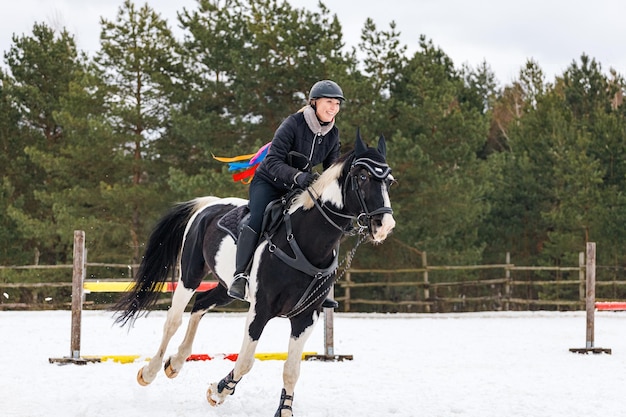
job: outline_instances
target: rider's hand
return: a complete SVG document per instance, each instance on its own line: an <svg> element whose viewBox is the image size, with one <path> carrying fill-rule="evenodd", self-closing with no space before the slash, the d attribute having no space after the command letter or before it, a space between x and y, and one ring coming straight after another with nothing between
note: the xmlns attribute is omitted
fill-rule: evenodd
<svg viewBox="0 0 626 417"><path fill-rule="evenodd" d="M300 188L306 188L316 179L316 175L312 173L308 172L300 172L295 176L295 181L296 185Z"/></svg>

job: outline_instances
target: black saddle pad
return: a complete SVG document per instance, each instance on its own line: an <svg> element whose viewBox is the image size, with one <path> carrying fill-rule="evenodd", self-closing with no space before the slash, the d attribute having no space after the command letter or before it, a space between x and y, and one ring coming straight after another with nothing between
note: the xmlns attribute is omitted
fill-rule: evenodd
<svg viewBox="0 0 626 417"><path fill-rule="evenodd" d="M244 205L235 208L226 213L217 221L217 227L229 234L236 242L241 231L248 221L250 214L248 206Z"/></svg>

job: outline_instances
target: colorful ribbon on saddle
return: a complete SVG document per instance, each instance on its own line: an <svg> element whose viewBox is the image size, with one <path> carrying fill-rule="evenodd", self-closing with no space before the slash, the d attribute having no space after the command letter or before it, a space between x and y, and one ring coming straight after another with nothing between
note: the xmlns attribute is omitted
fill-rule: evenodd
<svg viewBox="0 0 626 417"><path fill-rule="evenodd" d="M224 163L228 163L229 167L229 171L240 171L232 175L234 181L246 184L250 183L256 170L261 162L266 156L270 148L271 142L269 142L262 146L256 153L243 155L232 157L217 157L213 154L213 158Z"/></svg>

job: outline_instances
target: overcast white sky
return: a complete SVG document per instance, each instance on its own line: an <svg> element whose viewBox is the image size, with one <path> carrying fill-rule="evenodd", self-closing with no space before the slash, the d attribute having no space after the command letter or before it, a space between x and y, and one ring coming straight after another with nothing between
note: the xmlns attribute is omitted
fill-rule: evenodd
<svg viewBox="0 0 626 417"><path fill-rule="evenodd" d="M626 23L626 2L619 0L527 0L521 1L487 0L326 0L325 4L337 15L343 27L346 44L357 46L365 18L372 17L379 29L388 29L390 21L395 21L403 43L407 45L411 54L417 50L419 36L423 34L450 56L458 69L464 63L476 68L484 59L489 64L502 84L508 83L517 76L520 69L530 57L537 61L550 81L585 53L600 62L604 71L614 68L621 74L626 74ZM43 22L54 28L66 27L75 37L79 48L88 52L99 49L100 16L113 21L124 0L2 0L5 5L0 13L0 51L6 52L12 43L12 34L31 34L34 22ZM148 4L165 18L176 34L177 25L176 12L185 9L196 9L196 0L147 0ZM317 10L317 0L290 0L290 5ZM143 5L146 0L135 0L136 5Z"/></svg>

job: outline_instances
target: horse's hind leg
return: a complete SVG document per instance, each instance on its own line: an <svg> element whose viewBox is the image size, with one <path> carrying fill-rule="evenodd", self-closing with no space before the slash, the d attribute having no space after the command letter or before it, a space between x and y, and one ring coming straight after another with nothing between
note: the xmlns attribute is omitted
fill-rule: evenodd
<svg viewBox="0 0 626 417"><path fill-rule="evenodd" d="M200 321L207 311L215 307L226 305L234 300L228 296L225 287L219 285L213 289L206 292L198 293L193 307L188 326L184 339L180 345L176 354L172 355L166 362L164 366L165 373L169 378L173 378L177 376L192 351L192 347L198 327Z"/></svg>
<svg viewBox="0 0 626 417"><path fill-rule="evenodd" d="M200 312L196 312L191 314L186 333L183 341L179 347L177 353L168 358L164 365L164 369L165 373L168 378L174 378L178 375L184 364L187 358L191 353L192 346L200 320L205 315L205 310Z"/></svg>
<svg viewBox="0 0 626 417"><path fill-rule="evenodd" d="M149 364L141 368L136 378L141 385L146 385L153 381L162 363L169 342L182 323L182 316L186 307L203 279L209 272L204 256L204 236L209 218L205 216L199 216L189 223L181 246L180 259L180 273L177 287L174 293L171 307L168 312L164 327L162 340L156 355L150 360ZM192 340L200 317L196 317L192 322Z"/></svg>
<svg viewBox="0 0 626 417"><path fill-rule="evenodd" d="M169 342L180 326L182 322L182 316L186 306L192 297L195 291L185 288L180 282L173 295L172 306L168 311L166 321L164 325L161 343L157 352L151 359L147 365L140 369L137 376L137 380L140 385L148 385L154 380L161 366L165 352Z"/></svg>
<svg viewBox="0 0 626 417"><path fill-rule="evenodd" d="M289 342L288 355L283 368L283 387L279 406L274 417L292 417L293 413L292 409L293 403L295 386L299 377L300 373L301 362L305 344L312 333L319 314L315 310L311 316L300 315L291 319L291 324L292 330Z"/></svg>

